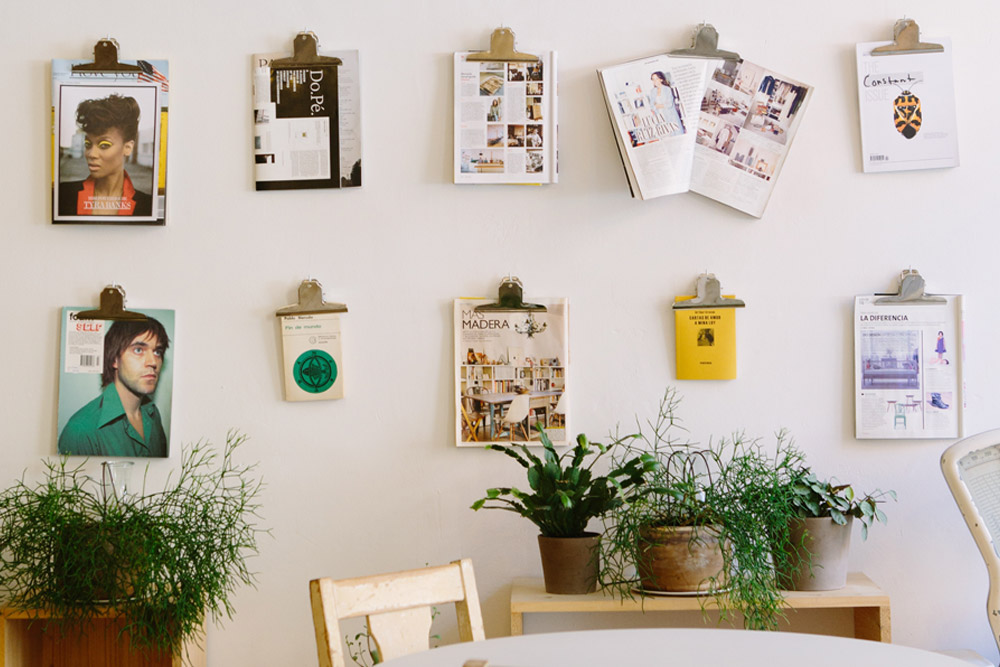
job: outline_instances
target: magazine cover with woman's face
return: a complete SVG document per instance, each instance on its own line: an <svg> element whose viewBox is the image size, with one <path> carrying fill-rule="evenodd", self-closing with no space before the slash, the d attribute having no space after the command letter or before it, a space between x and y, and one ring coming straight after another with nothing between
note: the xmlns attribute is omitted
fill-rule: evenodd
<svg viewBox="0 0 1000 667"><path fill-rule="evenodd" d="M53 64L53 223L74 223L164 224L165 195L165 133L168 87L166 61L126 61L120 64L135 69L112 72L73 70L86 61L55 60Z"/></svg>

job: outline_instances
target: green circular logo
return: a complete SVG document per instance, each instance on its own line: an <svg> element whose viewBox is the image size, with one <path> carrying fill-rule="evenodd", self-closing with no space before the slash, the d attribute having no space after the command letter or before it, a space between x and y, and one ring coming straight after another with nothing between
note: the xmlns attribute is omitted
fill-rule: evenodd
<svg viewBox="0 0 1000 667"><path fill-rule="evenodd" d="M297 385L306 392L315 393L321 393L329 389L334 383L337 377L337 365L333 358L323 350L308 350L299 356L294 365L293 376Z"/></svg>

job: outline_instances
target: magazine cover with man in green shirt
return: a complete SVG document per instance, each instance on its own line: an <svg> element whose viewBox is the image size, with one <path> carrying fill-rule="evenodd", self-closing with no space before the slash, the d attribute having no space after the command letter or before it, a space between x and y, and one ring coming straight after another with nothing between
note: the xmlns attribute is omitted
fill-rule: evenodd
<svg viewBox="0 0 1000 667"><path fill-rule="evenodd" d="M172 354L174 326L174 310L137 310L149 319L142 321L82 320L75 316L85 308L65 307L62 312L62 329L60 341L60 377L58 415L58 453L65 455L136 457L166 457L169 453L169 431L172 389Z"/></svg>

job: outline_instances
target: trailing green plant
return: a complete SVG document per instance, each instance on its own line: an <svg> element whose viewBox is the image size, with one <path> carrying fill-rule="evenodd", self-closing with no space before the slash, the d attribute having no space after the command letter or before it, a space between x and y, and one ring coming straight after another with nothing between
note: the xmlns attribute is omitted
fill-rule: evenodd
<svg viewBox="0 0 1000 667"><path fill-rule="evenodd" d="M848 516L852 516L859 520L861 527L862 540L866 540L870 526L875 522L887 523L887 516L878 506L890 498L895 501L897 497L894 490L883 491L879 489L862 496L857 495L850 484L837 484L832 480L821 480L809 467L802 467L794 472L789 482L792 492L792 503L799 516L817 518L829 517L838 525L846 525Z"/></svg>
<svg viewBox="0 0 1000 667"><path fill-rule="evenodd" d="M778 432L772 451L741 433L701 447L689 440L676 412L681 399L675 389L667 388L655 419L638 425L638 433L614 437L616 446L612 464L645 454L654 464L644 466L645 483L630 491L623 489L622 503L606 516L602 544L601 584L623 596L633 597L639 587L649 527L692 527L695 542L716 534L722 547L723 570L707 583L720 614L720 621L730 619L734 611L742 613L745 627L756 629L774 629L782 616L783 596L775 576L775 568L786 557L780 547L790 540L788 520L795 515L788 483L792 471L801 466L802 456L784 431Z"/></svg>
<svg viewBox="0 0 1000 667"><path fill-rule="evenodd" d="M220 455L208 442L186 446L175 483L170 475L162 491L146 493L145 486L137 494L110 494L84 471L84 464L71 465L66 457L46 464L45 479L33 486L22 479L0 493L0 602L18 610L43 610L79 629L111 606L124 617L125 628L135 647L180 653L184 641L201 633L207 614L217 621L233 616L232 594L240 585L253 585L254 577L245 560L258 552L257 539L264 530L256 525L261 480L255 474L255 465L238 465L233 455L247 437L231 430Z"/></svg>
<svg viewBox="0 0 1000 667"><path fill-rule="evenodd" d="M603 444L589 441L584 434L578 434L575 447L559 455L539 423L538 428L544 455L540 457L523 444L512 446L489 444L485 448L502 452L515 460L526 469L530 492L513 487L488 488L486 496L474 502L470 509L499 509L517 513L536 524L544 537L578 537L584 534L590 519L601 516L622 504L632 489L643 482L644 467L653 463L648 457L619 457L612 469L605 475L594 475L593 466L608 450Z"/></svg>

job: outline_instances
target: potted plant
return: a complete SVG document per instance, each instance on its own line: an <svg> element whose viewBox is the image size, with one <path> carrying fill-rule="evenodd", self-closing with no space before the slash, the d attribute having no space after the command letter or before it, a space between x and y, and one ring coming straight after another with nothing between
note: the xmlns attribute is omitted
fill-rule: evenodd
<svg viewBox="0 0 1000 667"><path fill-rule="evenodd" d="M855 517L861 524L862 539L866 541L869 528L874 522L887 523L887 517L878 505L885 502L887 498L897 499L895 492L877 490L863 496L857 495L851 485L820 479L809 467L801 467L793 472L788 482L792 505L796 512L790 523L790 542L786 545L787 557L784 562L789 566L778 571L783 586L792 590L831 590L845 587L852 524Z"/></svg>
<svg viewBox="0 0 1000 667"><path fill-rule="evenodd" d="M801 455L783 432L779 432L773 456L757 441L740 434L700 447L677 434L683 431L676 411L680 400L675 390L668 389L660 403L658 416L635 434L615 438L617 459L645 455L653 462L643 467L645 481L606 516L602 556L601 584L623 596L654 594L701 594L714 601L723 620L740 611L748 628L773 630L782 614L782 594L774 574L775 560L786 558L780 546L789 540L788 523L794 512L789 500L788 473L801 462Z"/></svg>
<svg viewBox="0 0 1000 667"><path fill-rule="evenodd" d="M489 488L486 496L472 504L471 509L499 509L514 512L533 522L540 529L539 542L546 592L557 594L581 594L595 591L599 566L599 535L586 531L589 521L620 505L634 487L642 483L645 458L619 459L617 466L604 475L594 475L593 466L608 450L603 444L589 442L584 434L577 435L576 446L559 455L539 423L538 428L543 449L541 458L523 444L511 446L489 444L485 448L499 451L516 460L526 471L530 492L513 487Z"/></svg>
<svg viewBox="0 0 1000 667"><path fill-rule="evenodd" d="M0 493L0 602L13 609L33 613L38 611L80 630L112 608L125 620L123 632L129 634L133 647L179 654L185 642L199 636L209 613L217 620L233 613L231 597L237 586L254 582L245 560L257 551L257 499L262 486L252 466L238 466L232 455L247 437L231 431L220 457L209 445L195 444L185 449L178 478L159 492L112 493L84 472L84 465L70 466L66 457L46 464L45 479L32 487L22 479Z"/></svg>

